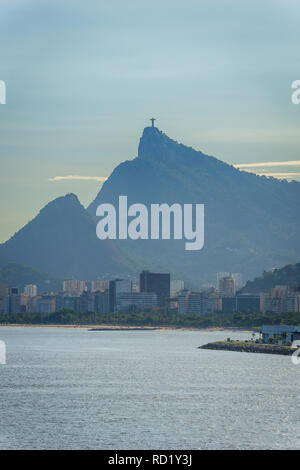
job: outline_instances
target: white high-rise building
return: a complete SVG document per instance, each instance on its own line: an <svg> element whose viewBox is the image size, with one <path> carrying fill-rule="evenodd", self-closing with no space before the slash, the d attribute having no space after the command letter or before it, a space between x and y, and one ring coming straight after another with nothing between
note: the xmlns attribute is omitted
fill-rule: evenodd
<svg viewBox="0 0 300 470"><path fill-rule="evenodd" d="M232 273L232 275L231 275L234 280L235 284L235 288L236 290L240 289L243 285L243 277L241 273Z"/></svg>
<svg viewBox="0 0 300 470"><path fill-rule="evenodd" d="M230 275L230 273L228 272L218 272L217 275L217 286L219 286L219 284L220 280L226 277L229 277Z"/></svg>
<svg viewBox="0 0 300 470"><path fill-rule="evenodd" d="M230 277L233 278L235 290L236 290L240 289L243 285L243 278L241 273L236 273L222 272L218 272L217 275L217 286L219 286L222 279Z"/></svg>
<svg viewBox="0 0 300 470"><path fill-rule="evenodd" d="M109 281L107 280L93 280L95 281L91 281L91 292L101 291L105 291L109 289Z"/></svg>
<svg viewBox="0 0 300 470"><path fill-rule="evenodd" d="M171 280L170 287L170 293L171 297L173 297L177 295L180 292L184 290L184 281L182 280Z"/></svg>
<svg viewBox="0 0 300 470"><path fill-rule="evenodd" d="M85 281L75 280L71 279L73 280L69 280L63 281L63 292L69 295L79 296L85 291L86 287L86 283Z"/></svg>
<svg viewBox="0 0 300 470"><path fill-rule="evenodd" d="M37 286L35 285L26 285L24 288L24 294L28 295L30 297L36 297L37 295Z"/></svg>
<svg viewBox="0 0 300 470"><path fill-rule="evenodd" d="M226 276L228 277L224 277L219 280L219 284L218 288L221 295L222 296L231 296L235 295L235 284L234 280L232 276Z"/></svg>

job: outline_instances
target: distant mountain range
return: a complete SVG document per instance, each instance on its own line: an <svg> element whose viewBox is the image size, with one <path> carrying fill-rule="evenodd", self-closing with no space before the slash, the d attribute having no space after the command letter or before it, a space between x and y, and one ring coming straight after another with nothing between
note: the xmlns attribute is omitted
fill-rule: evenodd
<svg viewBox="0 0 300 470"><path fill-rule="evenodd" d="M240 292L243 293L257 293L268 292L274 287L278 285L287 285L297 290L300 290L300 263L287 265L279 269L275 269L274 271L264 272L262 276L256 278L252 281L248 281L245 286Z"/></svg>
<svg viewBox="0 0 300 470"><path fill-rule="evenodd" d="M171 272L173 277L201 283L214 282L218 271L242 272L244 279L253 278L265 270L291 263L300 258L300 183L281 181L241 171L213 157L176 142L155 127L146 127L140 140L137 158L124 162L117 166L86 211L75 195L69 194L47 204L36 217L4 244L0 245L0 267L12 262L24 264L59 277L94 278L122 275L126 273L136 273L141 269L152 269ZM111 203L117 206L119 195L128 195L128 204L142 203L148 206L154 203L196 203L205 205L205 247L199 251L185 251L183 240L109 240L101 241L95 236L96 207L102 203Z"/></svg>

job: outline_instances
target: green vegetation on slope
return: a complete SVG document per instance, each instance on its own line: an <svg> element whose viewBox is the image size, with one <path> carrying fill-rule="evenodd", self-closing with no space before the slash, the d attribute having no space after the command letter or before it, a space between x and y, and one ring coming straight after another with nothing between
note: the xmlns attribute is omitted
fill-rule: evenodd
<svg viewBox="0 0 300 470"><path fill-rule="evenodd" d="M57 291L61 290L62 286L62 280L54 277L49 274L21 264L14 263L10 263L0 269L0 283L6 284L10 287L18 287L22 291L25 285L34 284L38 286L39 293L47 292L52 291Z"/></svg>
<svg viewBox="0 0 300 470"><path fill-rule="evenodd" d="M275 287L277 285L288 285L300 291L300 263L296 264L290 264L278 269L268 272L264 272L262 276L256 278L252 281L248 281L245 286L241 291L242 292L252 293L269 292L271 288Z"/></svg>

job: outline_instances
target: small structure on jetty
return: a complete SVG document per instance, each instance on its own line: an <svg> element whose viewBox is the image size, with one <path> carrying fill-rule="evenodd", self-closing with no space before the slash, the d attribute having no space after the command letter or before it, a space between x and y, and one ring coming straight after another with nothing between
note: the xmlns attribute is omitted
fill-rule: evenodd
<svg viewBox="0 0 300 470"><path fill-rule="evenodd" d="M277 343L278 344L285 345L290 344L297 340L300 340L300 326L288 325L290 326L280 325L262 325L262 340L264 344L273 344Z"/></svg>

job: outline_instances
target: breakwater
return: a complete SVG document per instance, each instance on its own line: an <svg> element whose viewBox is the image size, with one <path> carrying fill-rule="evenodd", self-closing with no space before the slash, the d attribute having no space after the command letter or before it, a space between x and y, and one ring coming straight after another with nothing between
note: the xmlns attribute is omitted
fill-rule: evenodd
<svg viewBox="0 0 300 470"><path fill-rule="evenodd" d="M261 344L241 342L231 342L222 341L218 342L214 342L203 345L198 347L200 349L208 349L217 350L234 351L241 352L258 353L271 354L288 355L292 355L295 350L288 346L284 346L267 344Z"/></svg>

